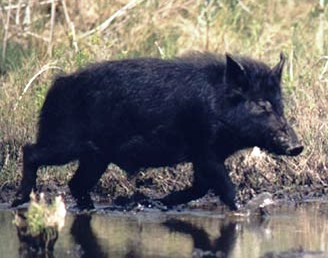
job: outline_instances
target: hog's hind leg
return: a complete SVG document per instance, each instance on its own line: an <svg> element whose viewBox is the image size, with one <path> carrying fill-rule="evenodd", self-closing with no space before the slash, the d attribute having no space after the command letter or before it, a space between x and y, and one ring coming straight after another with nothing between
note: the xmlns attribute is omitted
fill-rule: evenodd
<svg viewBox="0 0 328 258"><path fill-rule="evenodd" d="M17 192L14 200L12 203L12 207L15 207L29 201L29 194L31 193L32 189L35 189L36 185L36 175L38 167L38 162L37 164L38 157L38 153L35 149L35 145L32 145L28 144L23 147L23 175L20 186Z"/></svg>
<svg viewBox="0 0 328 258"><path fill-rule="evenodd" d="M20 186L12 203L12 207L15 207L29 201L29 196L32 190L36 188L36 183L37 171L40 166L55 165L62 165L67 163L77 158L77 150L75 150L66 146L54 146L35 144L26 144L23 148L23 167L22 178Z"/></svg>

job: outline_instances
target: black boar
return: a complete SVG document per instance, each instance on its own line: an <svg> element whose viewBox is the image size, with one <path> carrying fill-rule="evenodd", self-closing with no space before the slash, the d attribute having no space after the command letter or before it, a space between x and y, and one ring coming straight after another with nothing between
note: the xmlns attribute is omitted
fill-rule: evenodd
<svg viewBox="0 0 328 258"><path fill-rule="evenodd" d="M106 169L109 163L115 163L130 174L144 167L170 166L182 162L193 162L194 180L191 188L170 194L162 200L166 204L177 204L201 197L211 188L230 209L236 209L234 187L224 166L224 160L237 150L257 146L275 154L294 156L302 152L303 147L298 140L294 131L288 124L284 116L280 84L285 57L281 54L279 63L271 69L263 63L249 58L226 55L226 58L207 53L195 53L188 56L167 60L145 58L105 62L96 64L70 75L58 77L49 91L40 114L37 140L35 144L26 144L23 149L23 179L12 206L16 206L29 200L29 194L36 185L36 171L40 166L61 165L74 160L79 160L79 167L68 185L80 208L92 208L93 204L89 193Z"/></svg>

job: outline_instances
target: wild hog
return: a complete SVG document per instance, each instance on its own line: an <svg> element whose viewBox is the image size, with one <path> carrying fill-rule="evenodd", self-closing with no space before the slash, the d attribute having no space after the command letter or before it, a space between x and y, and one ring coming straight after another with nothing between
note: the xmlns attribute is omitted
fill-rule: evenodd
<svg viewBox="0 0 328 258"><path fill-rule="evenodd" d="M162 200L166 204L176 204L190 201L206 194L209 189L213 190L230 209L235 210L235 189L224 166L224 160L236 151L253 146L257 146L275 154L293 156L300 154L303 149L294 131L285 119L281 92L281 78L285 57L281 54L279 63L271 69L266 64L246 57L222 56L206 53L195 53L188 56L167 60L144 58L102 62L65 76L57 77L48 93L40 114L38 133L36 143L25 145L23 149L23 176L20 187L12 206L17 206L29 200L29 194L36 185L36 171L40 166L61 165L74 160L79 160L79 167L69 183L70 190L80 208L92 208L93 204L89 193L106 169L109 163L115 163L130 174L142 168L165 166L170 166L182 162L192 162L194 171L194 180L191 188L170 194Z"/></svg>

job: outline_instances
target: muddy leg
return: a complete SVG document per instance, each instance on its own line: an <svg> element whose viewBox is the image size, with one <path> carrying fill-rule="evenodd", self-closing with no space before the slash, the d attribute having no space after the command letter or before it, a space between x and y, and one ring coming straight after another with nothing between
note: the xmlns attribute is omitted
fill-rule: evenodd
<svg viewBox="0 0 328 258"><path fill-rule="evenodd" d="M106 170L108 163L105 159L103 159L95 153L88 155L84 155L79 161L79 166L76 172L73 177L69 182L69 186L71 193L76 200L78 208L82 210L85 209L93 209L94 207L93 203L90 196L90 191L96 184L99 180L102 175Z"/></svg>
<svg viewBox="0 0 328 258"><path fill-rule="evenodd" d="M197 180L194 176L194 182L192 187L181 191L171 193L162 199L157 201L161 202L165 205L169 206L183 204L193 200L199 199L205 195L209 189L209 187L203 184Z"/></svg>
<svg viewBox="0 0 328 258"><path fill-rule="evenodd" d="M29 194L31 193L32 189L35 189L36 183L36 175L38 167L36 154L34 150L34 145L25 145L23 148L23 175L20 186L17 192L14 200L11 207L15 207L29 201Z"/></svg>
<svg viewBox="0 0 328 258"><path fill-rule="evenodd" d="M237 210L235 202L235 188L229 176L229 174L224 165L224 161L220 162L216 156L209 151L207 152L203 152L203 156L205 153L205 156L201 157L194 162L195 172L199 174L203 181L206 186L214 190L214 193L218 195L223 203L227 205L231 210Z"/></svg>
<svg viewBox="0 0 328 258"><path fill-rule="evenodd" d="M208 180L206 180L202 174L202 169L195 163L193 164L194 168L194 177L193 184L190 188L180 191L171 193L165 197L161 200L158 201L160 201L164 204L169 206L174 205L182 204L202 197L207 193L210 188L211 185L209 184Z"/></svg>
<svg viewBox="0 0 328 258"><path fill-rule="evenodd" d="M49 165L61 165L67 163L75 158L74 152L68 150L64 146L58 147L50 147L40 146L36 144L28 144L23 147L23 175L20 186L12 203L12 207L15 207L29 201L29 196L32 190L36 188L36 182L37 170L40 166Z"/></svg>
<svg viewBox="0 0 328 258"><path fill-rule="evenodd" d="M219 163L213 158L208 158L212 156L210 155L194 160L193 164L194 168L194 181L192 187L188 189L170 194L161 201L166 205L175 205L188 202L192 200L197 199L204 196L209 189L213 189L215 193L219 195L222 202L226 204L231 210L236 210L237 208L234 201L235 197L235 191L234 187L226 170L223 163Z"/></svg>
<svg viewBox="0 0 328 258"><path fill-rule="evenodd" d="M231 210L237 210L237 207L235 201L236 194L235 187L231 180L228 172L225 167L223 163L217 163L216 166L216 173L212 175L212 179L211 180L212 184L211 189L213 189L214 193L219 196L222 202L227 205L230 209Z"/></svg>

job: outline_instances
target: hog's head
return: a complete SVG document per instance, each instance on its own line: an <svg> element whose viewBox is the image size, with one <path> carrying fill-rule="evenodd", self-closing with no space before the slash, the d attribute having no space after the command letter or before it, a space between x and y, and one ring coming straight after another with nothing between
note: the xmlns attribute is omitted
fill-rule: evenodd
<svg viewBox="0 0 328 258"><path fill-rule="evenodd" d="M257 146L275 154L293 156L299 155L302 151L303 147L297 137L295 132L285 118L281 90L281 80L283 68L285 61L285 57L281 52L280 59L277 65L271 68L260 62L245 58L236 58L227 54L226 59L225 83L230 93L228 100L230 108L225 119L233 131L245 147Z"/></svg>

